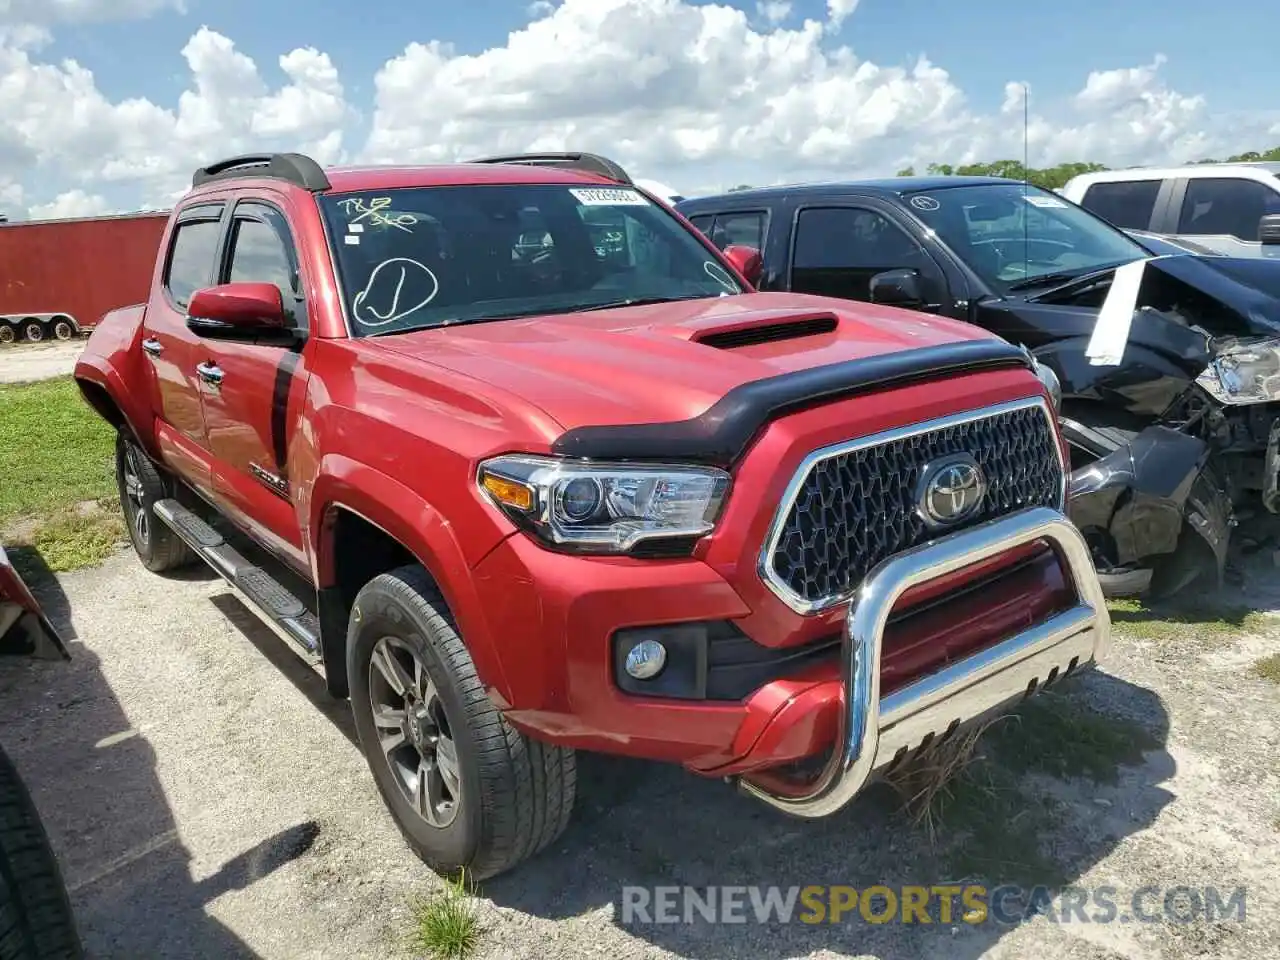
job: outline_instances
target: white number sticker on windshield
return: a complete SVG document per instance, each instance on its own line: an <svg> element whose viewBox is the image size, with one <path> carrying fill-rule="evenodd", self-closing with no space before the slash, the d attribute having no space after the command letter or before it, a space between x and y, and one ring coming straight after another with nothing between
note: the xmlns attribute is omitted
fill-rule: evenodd
<svg viewBox="0 0 1280 960"><path fill-rule="evenodd" d="M1040 208L1066 208L1067 204L1063 201L1055 197L1034 195L1027 195L1025 198L1028 203Z"/></svg>
<svg viewBox="0 0 1280 960"><path fill-rule="evenodd" d="M649 201L636 191L625 189L601 188L574 188L569 191L583 206L649 206Z"/></svg>

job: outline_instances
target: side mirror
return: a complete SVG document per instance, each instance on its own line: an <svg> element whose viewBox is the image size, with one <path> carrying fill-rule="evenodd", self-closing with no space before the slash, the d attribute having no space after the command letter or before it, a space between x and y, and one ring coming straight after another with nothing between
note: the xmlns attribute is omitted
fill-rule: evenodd
<svg viewBox="0 0 1280 960"><path fill-rule="evenodd" d="M255 341L266 339L291 339L295 332L287 325L281 290L274 284L258 282L233 282L197 290L192 296L187 309L187 327L198 335L215 339Z"/></svg>
<svg viewBox="0 0 1280 960"><path fill-rule="evenodd" d="M922 307L925 302L918 271L911 269L893 269L874 274L870 280L870 299L872 303L912 309Z"/></svg>
<svg viewBox="0 0 1280 960"><path fill-rule="evenodd" d="M753 287L757 285L761 277L763 269L763 263L760 251L754 247L746 245L728 245L723 252L725 256Z"/></svg>
<svg viewBox="0 0 1280 960"><path fill-rule="evenodd" d="M1280 245L1280 214L1270 214L1262 217L1259 223L1259 238L1262 245Z"/></svg>

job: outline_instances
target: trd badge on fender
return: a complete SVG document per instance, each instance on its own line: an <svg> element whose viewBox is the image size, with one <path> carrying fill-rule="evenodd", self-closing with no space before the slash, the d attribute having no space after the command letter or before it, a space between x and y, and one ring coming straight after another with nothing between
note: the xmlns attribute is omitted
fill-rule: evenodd
<svg viewBox="0 0 1280 960"><path fill-rule="evenodd" d="M930 462L922 473L918 489L917 502L918 513L928 526L936 528L954 525L969 517L980 508L987 489L987 483L981 468L973 457L967 454L958 454Z"/></svg>

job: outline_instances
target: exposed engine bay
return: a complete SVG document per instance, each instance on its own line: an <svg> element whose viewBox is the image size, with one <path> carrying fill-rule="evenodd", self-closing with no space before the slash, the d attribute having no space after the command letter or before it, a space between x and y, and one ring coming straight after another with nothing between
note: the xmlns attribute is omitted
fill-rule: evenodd
<svg viewBox="0 0 1280 960"><path fill-rule="evenodd" d="M1075 278L1015 304L1007 300L985 306L992 311L1016 311L1019 340L1036 340L1033 353L1057 373L1063 390L1062 424L1073 453L1070 506L1073 519L1090 540L1104 588L1113 595L1177 592L1201 576L1222 580L1231 530L1243 517L1261 510L1280 514L1280 263L1187 255L1142 260ZM1066 314L1091 321L1087 337L1061 323Z"/></svg>

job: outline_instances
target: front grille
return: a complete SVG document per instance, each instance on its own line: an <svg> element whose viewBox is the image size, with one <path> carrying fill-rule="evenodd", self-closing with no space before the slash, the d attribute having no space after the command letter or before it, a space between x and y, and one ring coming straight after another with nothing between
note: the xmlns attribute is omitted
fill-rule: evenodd
<svg viewBox="0 0 1280 960"><path fill-rule="evenodd" d="M793 607L818 607L850 595L870 570L885 559L943 533L949 533L1035 505L1062 509L1063 472L1055 435L1046 408L1036 401L995 408L993 413L944 418L905 436L884 435L844 444L814 456L797 487L793 501L770 538L766 579ZM917 487L922 472L931 461L961 452L971 455L982 469L989 487L978 510L962 522L942 531L930 530L917 512Z"/></svg>

